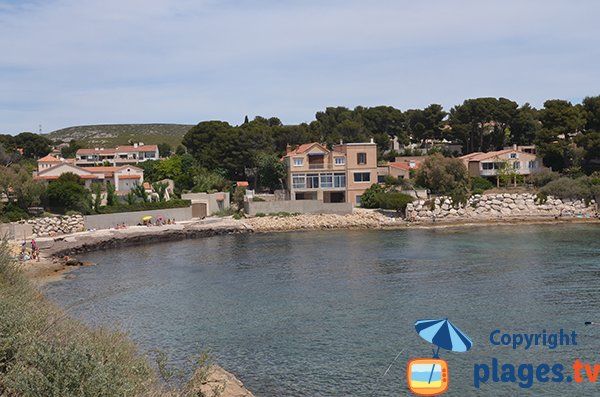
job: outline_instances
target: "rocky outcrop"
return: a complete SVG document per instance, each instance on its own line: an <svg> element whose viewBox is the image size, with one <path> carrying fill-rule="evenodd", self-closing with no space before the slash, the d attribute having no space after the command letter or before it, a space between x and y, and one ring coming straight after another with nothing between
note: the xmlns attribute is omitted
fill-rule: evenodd
<svg viewBox="0 0 600 397"><path fill-rule="evenodd" d="M193 226L182 228L158 228L145 230L141 230L133 232L130 228L124 234L119 231L113 231L97 232L74 237L65 238L61 237L55 238L44 251L51 255L62 257L66 255L75 255L87 252L118 248L128 246L144 245L161 242L178 241L185 239L194 239L219 235L245 233L252 232L252 230L247 228L243 225L239 223L235 225L229 225L209 227L201 226ZM46 242L41 240L38 244L43 244Z"/></svg>
<svg viewBox="0 0 600 397"><path fill-rule="evenodd" d="M456 204L448 197L440 197L428 200L419 200L408 204L406 211L406 219L411 222L429 222L467 220L492 221L505 219L582 218L592 218L598 216L596 203L592 200L589 204L581 200L560 199L551 197L544 199L533 194L525 193L520 194L501 193L497 194L475 195L468 199L466 204Z"/></svg>
<svg viewBox="0 0 600 397"><path fill-rule="evenodd" d="M374 210L354 209L354 213L345 215L327 214L308 214L285 216L270 216L250 218L243 222L251 229L264 232L269 231L308 230L335 229L369 229L385 227L398 226L405 224L404 219L397 217L391 217Z"/></svg>
<svg viewBox="0 0 600 397"><path fill-rule="evenodd" d="M83 216L79 215L74 215L70 216L57 216L53 217L37 218L29 220L28 223L32 225L32 232L36 235L41 237L46 236L52 236L65 234L69 234L82 231L85 229Z"/></svg>

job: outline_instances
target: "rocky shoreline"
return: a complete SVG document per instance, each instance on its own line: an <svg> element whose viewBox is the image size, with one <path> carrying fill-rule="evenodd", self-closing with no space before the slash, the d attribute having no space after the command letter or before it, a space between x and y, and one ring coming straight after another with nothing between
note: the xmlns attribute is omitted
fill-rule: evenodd
<svg viewBox="0 0 600 397"><path fill-rule="evenodd" d="M408 206L406 220L393 212L384 213L377 210L356 209L352 214L344 215L323 214L315 215L268 216L237 220L222 218L218 220L195 221L159 227L136 226L118 230L103 230L73 233L59 236L36 238L41 252L41 262L31 261L23 265L24 273L35 283L40 285L61 279L72 269L91 264L78 261L72 256L87 252L123 247L221 235L260 232L276 232L345 229L379 229L481 226L505 224L572 223L599 223L595 207L589 208L581 202L566 203L554 200L530 211L527 216L500 210L521 204L519 198L505 197L485 199L481 205L481 197L474 197L468 205L458 209L440 199L432 205L437 205L437 211L428 208L426 202L417 202ZM224 386L221 397L254 397L237 378L218 366L214 366L207 382L207 387ZM528 198L524 206L539 205L531 202L534 198ZM485 211L498 211L487 217ZM444 210L448 215L439 216ZM558 211L553 205L561 205ZM419 215L411 217L415 210ZM477 205L473 205L473 200L478 200ZM465 216L469 210L472 216Z"/></svg>

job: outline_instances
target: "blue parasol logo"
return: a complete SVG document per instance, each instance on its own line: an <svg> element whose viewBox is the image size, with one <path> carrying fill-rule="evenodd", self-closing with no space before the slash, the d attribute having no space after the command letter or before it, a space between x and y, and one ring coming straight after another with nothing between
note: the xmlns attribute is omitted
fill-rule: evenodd
<svg viewBox="0 0 600 397"><path fill-rule="evenodd" d="M427 359L424 358L411 360L408 364L407 372L408 384L411 391L416 394L426 396L431 396L444 393L448 387L449 378L447 362L439 358L439 354L440 348L451 351L458 352L465 352L469 350L473 344L470 338L446 318L444 319L422 320L416 321L415 328L418 334L427 341L437 346L437 349L433 349L433 359Z"/></svg>

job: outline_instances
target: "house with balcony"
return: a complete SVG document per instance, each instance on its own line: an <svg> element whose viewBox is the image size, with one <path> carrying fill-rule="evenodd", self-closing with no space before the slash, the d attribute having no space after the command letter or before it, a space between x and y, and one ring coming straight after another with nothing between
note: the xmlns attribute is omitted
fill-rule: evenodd
<svg viewBox="0 0 600 397"><path fill-rule="evenodd" d="M485 153L481 152L476 152L460 157L467 169L471 177L479 177L496 178L508 167L512 175L528 175L539 171L544 168L541 158L538 158L535 153L523 151L515 146L514 147Z"/></svg>
<svg viewBox="0 0 600 397"><path fill-rule="evenodd" d="M58 179L63 173L72 173L78 175L84 182L86 188L91 188L91 184L95 182L114 185L117 194L124 194L128 192L137 184L143 184L144 178L144 173L143 169L130 165L124 165L116 167L112 166L95 166L81 167L73 164L67 160L58 158L48 155L38 160L38 171L33 173L33 179L41 181L50 181Z"/></svg>
<svg viewBox="0 0 600 397"><path fill-rule="evenodd" d="M106 148L80 149L76 151L75 165L85 167L101 165L107 162L116 167L119 166L136 164L148 160L159 160L159 151L157 145L145 145L142 143L135 143L130 146L118 146L115 148Z"/></svg>
<svg viewBox="0 0 600 397"><path fill-rule="evenodd" d="M334 145L330 151L325 145L316 142L301 145L294 149L288 146L287 152L283 159L288 171L288 196L290 200L317 200L329 203L349 202L356 206L360 205L360 196L368 187L377 182L377 148L375 143L372 141L368 143L351 143Z"/></svg>

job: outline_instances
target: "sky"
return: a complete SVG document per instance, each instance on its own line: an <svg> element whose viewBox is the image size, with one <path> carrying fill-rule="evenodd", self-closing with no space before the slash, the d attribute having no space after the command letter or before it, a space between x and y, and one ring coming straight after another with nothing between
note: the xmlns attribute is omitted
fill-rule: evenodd
<svg viewBox="0 0 600 397"><path fill-rule="evenodd" d="M247 116L279 117L286 125L313 121L316 112L331 106L366 106L389 105L404 110L439 103L447 110L471 97L504 97L541 108L545 99L566 99L578 104L585 96L600 95L600 1L507 0L424 0L420 1L288 0L0 0L0 133L37 132L40 128L44 133L74 125L120 123L177 123L194 124L206 120L225 120L237 126Z"/></svg>

